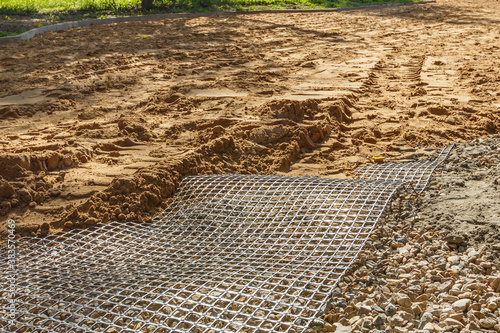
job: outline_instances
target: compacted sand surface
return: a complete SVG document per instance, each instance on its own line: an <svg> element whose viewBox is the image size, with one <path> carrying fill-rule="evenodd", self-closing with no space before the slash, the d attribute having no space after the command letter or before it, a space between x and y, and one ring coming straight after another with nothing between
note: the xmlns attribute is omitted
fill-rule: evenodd
<svg viewBox="0 0 500 333"><path fill-rule="evenodd" d="M8 218L14 218L18 235L30 235L93 225L99 221L149 219L164 208L179 182L186 175L214 173L233 173L311 175L326 177L349 177L373 155L383 155L389 160L410 160L428 155L427 147L440 147L497 133L500 126L500 36L499 31L500 3L488 1L439 1L431 4L326 13L224 14L85 27L43 34L22 43L1 45L0 54L0 234L5 235Z"/></svg>

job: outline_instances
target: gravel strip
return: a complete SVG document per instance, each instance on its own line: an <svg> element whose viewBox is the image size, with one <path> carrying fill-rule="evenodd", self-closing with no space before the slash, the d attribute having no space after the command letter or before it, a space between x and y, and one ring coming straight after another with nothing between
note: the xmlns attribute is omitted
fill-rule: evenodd
<svg viewBox="0 0 500 333"><path fill-rule="evenodd" d="M497 187L500 179L499 156L500 136L484 139L478 139L468 143L458 144L443 167L443 172L436 174L428 191L421 198L419 214L399 220L393 215L387 215L373 235L355 266L334 291L332 303L325 315L315 321L315 326L310 332L470 332L479 331L500 332L500 248L497 218L500 211L500 192Z"/></svg>

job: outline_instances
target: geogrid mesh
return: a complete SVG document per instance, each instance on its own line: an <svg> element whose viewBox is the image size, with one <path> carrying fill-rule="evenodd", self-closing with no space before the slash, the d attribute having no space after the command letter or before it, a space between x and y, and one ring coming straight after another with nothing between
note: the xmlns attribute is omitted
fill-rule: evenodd
<svg viewBox="0 0 500 333"><path fill-rule="evenodd" d="M415 161L416 162L394 163L383 163L370 165L362 167L355 175L356 178L376 181L381 180L386 180L398 181L406 183L406 187L410 187L418 194L422 193L426 188L432 174L437 167L446 160L454 145L451 145L444 148L437 157L436 159Z"/></svg>
<svg viewBox="0 0 500 333"><path fill-rule="evenodd" d="M336 179L305 177L215 175L187 177L181 184L169 207L149 223L129 222L116 222L44 237L25 238L17 242L15 272L9 271L6 247L0 249L0 329L22 332L264 332L277 331L298 332L304 330L323 309L334 286L356 258L391 199L405 184L399 181ZM10 294L9 278L15 275L15 292ZM12 301L15 305L15 314L12 319L7 312Z"/></svg>
<svg viewBox="0 0 500 333"><path fill-rule="evenodd" d="M307 326L321 308L334 285L356 257L391 197L401 184L393 182L374 182L362 180L323 179L310 177L246 176L197 176L184 179L171 206L150 223L112 223L84 230L76 230L60 235L26 239L19 243L17 263L16 317L12 328L19 332L37 331L64 332L75 331L112 332L111 327L124 332L142 331L147 332L217 331L232 332L296 331ZM1 308L6 310L8 300L3 291L0 298ZM0 324L5 327L6 312L2 309ZM0 270L7 272L6 264L1 264Z"/></svg>

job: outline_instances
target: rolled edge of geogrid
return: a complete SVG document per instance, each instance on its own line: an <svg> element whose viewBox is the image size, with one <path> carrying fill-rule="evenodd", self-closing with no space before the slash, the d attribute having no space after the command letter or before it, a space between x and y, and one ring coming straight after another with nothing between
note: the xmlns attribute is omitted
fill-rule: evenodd
<svg viewBox="0 0 500 333"><path fill-rule="evenodd" d="M137 16L128 16L112 18L86 20L67 22L44 26L32 29L18 35L12 36L0 37L0 44L23 41L28 40L39 34L51 31L57 31L93 25L108 24L123 22L157 20L170 18L199 17L204 17L226 15L255 14L272 13L302 13L325 12L330 12L356 10L412 5L421 4L435 3L437 0L424 0L416 2L375 5L354 7L319 9L303 9L281 10L260 10L245 12L230 11L228 12L201 13L160 14Z"/></svg>
<svg viewBox="0 0 500 333"><path fill-rule="evenodd" d="M404 185L407 191L418 195L424 192L427 187L434 172L447 158L455 145L451 143L451 145L444 147L435 159L429 160L423 160L412 162L404 162L400 163L396 162L383 163L363 166L355 173L355 178L376 181L396 181L404 183Z"/></svg>

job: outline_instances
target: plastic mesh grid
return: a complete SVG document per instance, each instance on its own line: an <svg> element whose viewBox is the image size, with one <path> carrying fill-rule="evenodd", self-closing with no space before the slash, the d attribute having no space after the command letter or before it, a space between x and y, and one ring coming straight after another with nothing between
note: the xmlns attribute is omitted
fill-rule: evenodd
<svg viewBox="0 0 500 333"><path fill-rule="evenodd" d="M376 181L381 180L388 181L388 180L404 182L407 188L409 187L419 194L425 190L432 174L437 167L446 160L454 145L451 145L444 148L437 157L436 159L415 161L416 162L396 163L385 163L369 165L361 168L355 175L356 178Z"/></svg>
<svg viewBox="0 0 500 333"><path fill-rule="evenodd" d="M0 250L0 326L17 332L231 332L302 331L321 310L333 287L355 259L391 198L403 183L392 181L375 181L305 177L253 176L219 176L191 176L184 180L170 206L150 223L112 223L41 238L27 238L17 243L17 282L15 295L16 313L13 326L7 323L7 306L11 298L6 291L6 248Z"/></svg>

